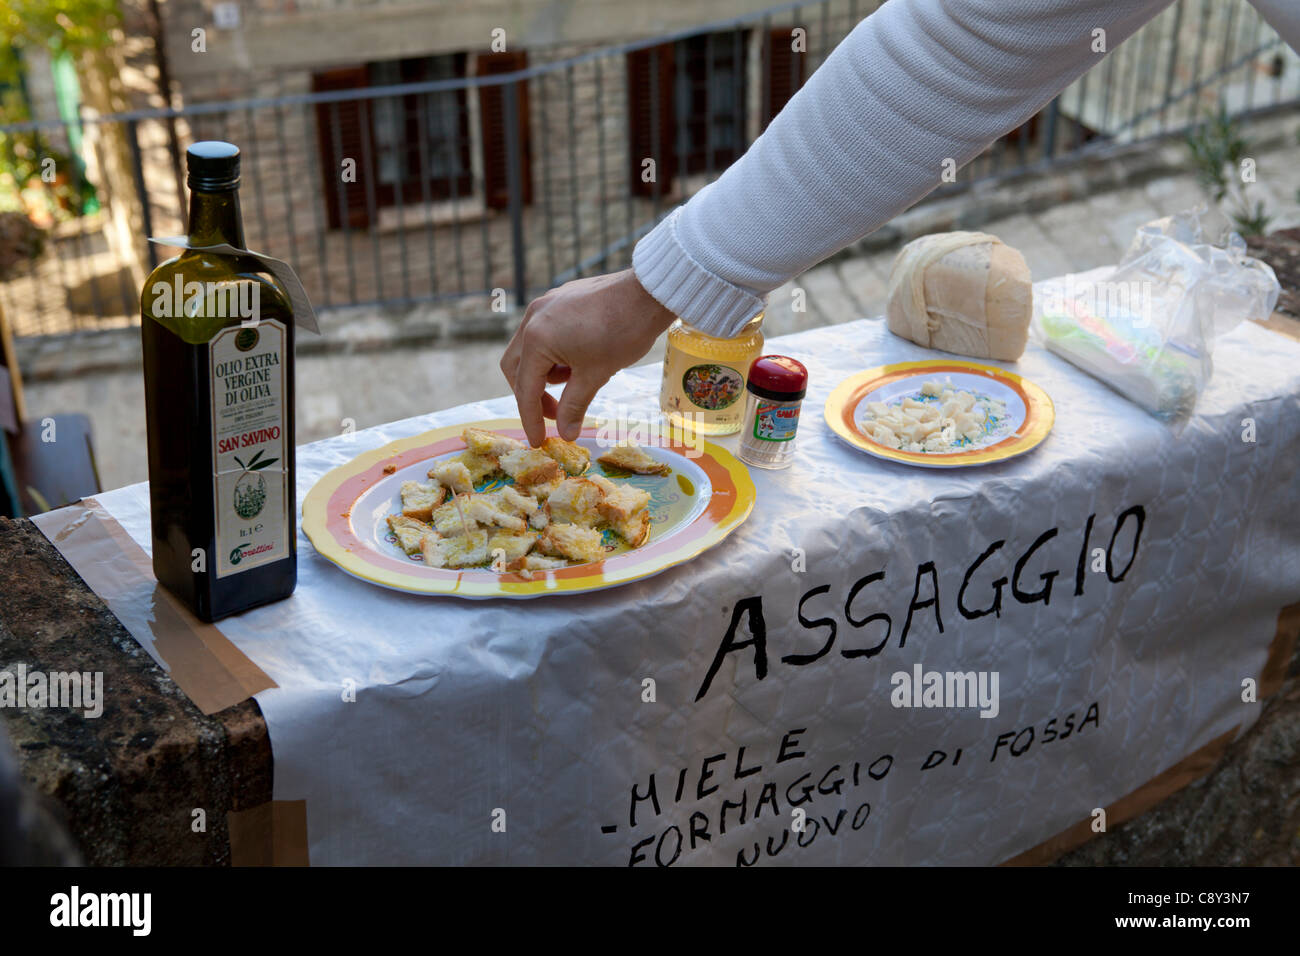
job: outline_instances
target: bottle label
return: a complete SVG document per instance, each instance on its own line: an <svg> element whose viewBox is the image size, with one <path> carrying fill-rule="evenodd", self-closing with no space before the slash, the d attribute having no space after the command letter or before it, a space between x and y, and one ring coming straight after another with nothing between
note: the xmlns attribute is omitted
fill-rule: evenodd
<svg viewBox="0 0 1300 956"><path fill-rule="evenodd" d="M779 403L759 400L756 405L753 432L753 437L761 441L786 442L793 440L797 430L800 408L800 404Z"/></svg>
<svg viewBox="0 0 1300 956"><path fill-rule="evenodd" d="M691 403L702 409L713 411L729 408L738 400L744 390L744 379L740 372L727 366L716 364L701 364L688 368L682 378L682 391Z"/></svg>
<svg viewBox="0 0 1300 956"><path fill-rule="evenodd" d="M218 579L289 557L291 526L287 505L289 497L285 433L284 347L287 333L282 322L267 319L248 327L222 329L209 344L213 449L214 503L216 553L213 565Z"/></svg>

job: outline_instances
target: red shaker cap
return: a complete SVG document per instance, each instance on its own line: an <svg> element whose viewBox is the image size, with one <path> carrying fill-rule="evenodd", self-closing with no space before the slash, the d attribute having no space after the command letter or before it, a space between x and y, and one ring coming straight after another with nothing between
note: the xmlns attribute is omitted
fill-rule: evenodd
<svg viewBox="0 0 1300 956"><path fill-rule="evenodd" d="M793 401L802 399L805 395L808 377L807 369L802 363L790 357L778 355L766 355L755 359L750 368L747 383L747 389L759 397L777 401Z"/></svg>

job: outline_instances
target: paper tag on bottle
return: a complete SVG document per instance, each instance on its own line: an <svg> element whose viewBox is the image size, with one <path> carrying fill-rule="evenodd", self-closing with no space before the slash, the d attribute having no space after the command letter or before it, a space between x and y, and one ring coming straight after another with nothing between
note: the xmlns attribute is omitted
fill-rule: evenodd
<svg viewBox="0 0 1300 956"><path fill-rule="evenodd" d="M237 255L251 257L265 265L268 271L283 284L289 295L295 318L295 325L316 334L320 334L315 314L305 289L293 269L284 261L247 249L240 249L224 243L210 246L191 246L185 236L149 237L148 242L195 251L212 252L227 255Z"/></svg>

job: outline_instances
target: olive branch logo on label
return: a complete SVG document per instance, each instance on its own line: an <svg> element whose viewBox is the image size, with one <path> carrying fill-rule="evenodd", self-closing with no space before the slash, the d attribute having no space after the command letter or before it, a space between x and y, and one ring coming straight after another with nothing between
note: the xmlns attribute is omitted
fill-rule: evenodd
<svg viewBox="0 0 1300 956"><path fill-rule="evenodd" d="M232 456L237 464L244 469L236 483L233 495L233 506L235 511L241 518L252 519L262 511L266 501L266 485L264 477L256 473L278 462L278 458L262 459L263 450L259 449L246 465L238 456Z"/></svg>

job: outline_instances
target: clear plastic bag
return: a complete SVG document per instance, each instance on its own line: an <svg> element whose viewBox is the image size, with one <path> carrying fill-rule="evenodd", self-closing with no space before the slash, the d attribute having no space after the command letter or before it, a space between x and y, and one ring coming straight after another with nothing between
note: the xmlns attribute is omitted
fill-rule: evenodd
<svg viewBox="0 0 1300 956"><path fill-rule="evenodd" d="M1187 420L1212 373L1213 341L1247 319L1267 319L1276 304L1281 289L1271 267L1246 255L1246 245L1237 233L1229 234L1223 248L1206 240L1200 209L1153 221L1140 227L1118 266L1047 280L1035 285L1033 326L1036 338L1049 349L1100 380L1163 421L1177 426Z"/></svg>

